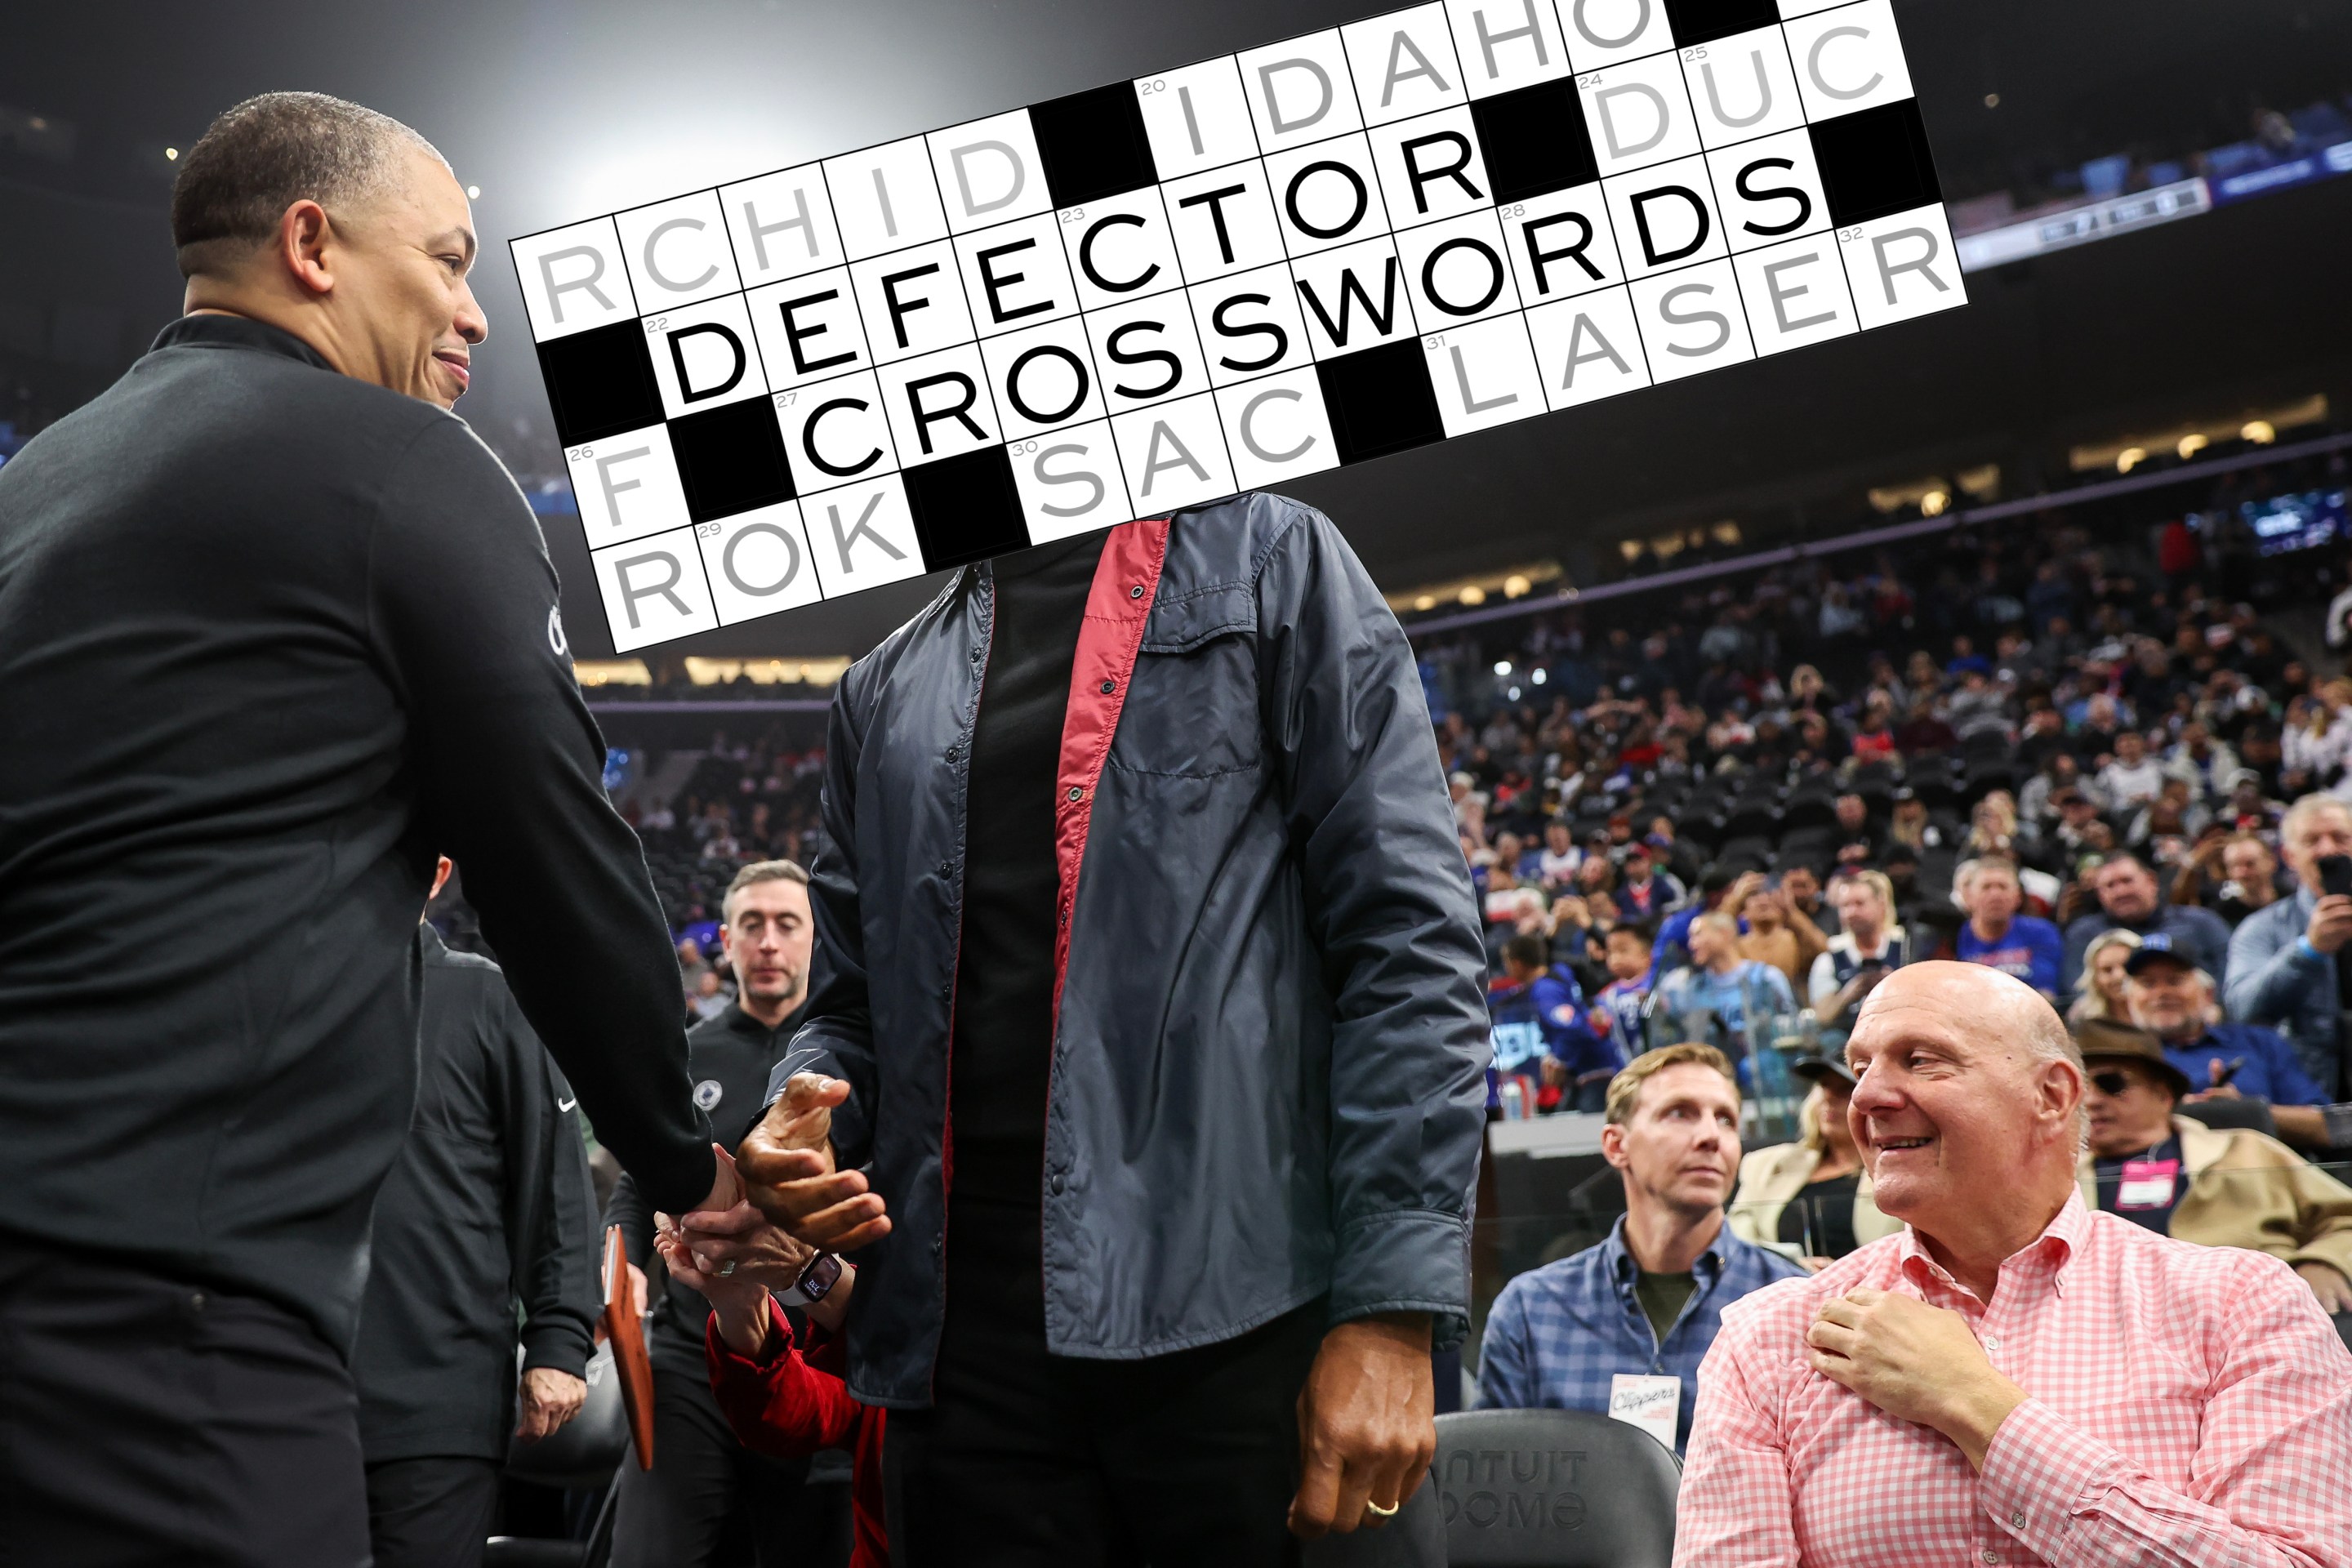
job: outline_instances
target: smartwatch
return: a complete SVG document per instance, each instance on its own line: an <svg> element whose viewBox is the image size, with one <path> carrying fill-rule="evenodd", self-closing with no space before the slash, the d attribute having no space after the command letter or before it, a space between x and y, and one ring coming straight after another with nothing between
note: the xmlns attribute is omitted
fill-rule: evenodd
<svg viewBox="0 0 2352 1568"><path fill-rule="evenodd" d="M788 1289L776 1292L776 1299L785 1307L804 1309L823 1300L834 1288L843 1274L844 1265L836 1254L820 1250Z"/></svg>

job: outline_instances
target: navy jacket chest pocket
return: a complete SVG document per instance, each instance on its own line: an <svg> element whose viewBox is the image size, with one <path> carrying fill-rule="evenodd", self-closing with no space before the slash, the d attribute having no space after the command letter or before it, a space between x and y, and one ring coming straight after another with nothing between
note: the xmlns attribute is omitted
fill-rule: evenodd
<svg viewBox="0 0 2352 1568"><path fill-rule="evenodd" d="M1136 659L1108 761L1111 767L1130 772L1196 777L1244 773L1257 767L1262 752L1254 601L1245 584L1156 605Z"/></svg>

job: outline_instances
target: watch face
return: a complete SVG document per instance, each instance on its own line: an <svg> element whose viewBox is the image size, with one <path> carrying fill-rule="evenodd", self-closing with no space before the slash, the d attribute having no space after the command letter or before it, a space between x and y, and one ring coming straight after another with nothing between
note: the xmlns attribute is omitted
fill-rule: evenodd
<svg viewBox="0 0 2352 1568"><path fill-rule="evenodd" d="M821 1300L837 1282L842 1271L842 1265L838 1256L823 1252L803 1271L796 1283L796 1289L810 1302Z"/></svg>

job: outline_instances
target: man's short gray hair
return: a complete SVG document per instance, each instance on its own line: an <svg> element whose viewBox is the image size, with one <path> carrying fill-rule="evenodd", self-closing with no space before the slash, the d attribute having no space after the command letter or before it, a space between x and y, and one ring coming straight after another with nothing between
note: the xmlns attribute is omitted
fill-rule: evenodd
<svg viewBox="0 0 2352 1568"><path fill-rule="evenodd" d="M2078 1042L2054 1007L2038 993L2030 993L2034 1005L2027 1010L2028 1023L2023 1039L2030 1058L2037 1064L2063 1061L2073 1065L2079 1083L2087 1082L2087 1067ZM2074 1122L2074 1152L2077 1159L2087 1143L2089 1130L2087 1097L2079 1102Z"/></svg>
<svg viewBox="0 0 2352 1568"><path fill-rule="evenodd" d="M179 268L184 278L229 270L273 236L286 209L299 200L314 200L331 214L363 205L394 184L401 153L413 148L441 158L430 142L404 123L361 105L320 93L284 91L257 95L223 112L179 161L171 205L171 221Z"/></svg>
<svg viewBox="0 0 2352 1568"><path fill-rule="evenodd" d="M2282 843L2292 843L2299 837L2314 818L2325 813L2335 812L2352 819L2352 804L2329 794L2310 794L2300 798L2287 810L2281 826Z"/></svg>

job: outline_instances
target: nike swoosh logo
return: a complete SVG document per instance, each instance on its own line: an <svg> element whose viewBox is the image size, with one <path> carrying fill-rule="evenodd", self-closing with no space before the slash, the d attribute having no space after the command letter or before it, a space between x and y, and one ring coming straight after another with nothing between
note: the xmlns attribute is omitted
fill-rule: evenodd
<svg viewBox="0 0 2352 1568"><path fill-rule="evenodd" d="M578 1104L576 1098L564 1100L560 1100L558 1107L559 1112L565 1112L573 1109Z"/></svg>

